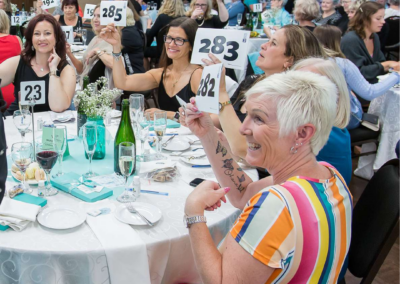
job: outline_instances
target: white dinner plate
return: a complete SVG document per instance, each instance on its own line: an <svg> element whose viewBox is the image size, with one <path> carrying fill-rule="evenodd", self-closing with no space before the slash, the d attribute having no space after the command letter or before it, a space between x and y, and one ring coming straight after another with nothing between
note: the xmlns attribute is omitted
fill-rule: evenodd
<svg viewBox="0 0 400 284"><path fill-rule="evenodd" d="M25 179L25 182L30 185L38 185L38 181L35 179ZM22 180L19 180L16 176L16 174L12 171L11 170L12 177L17 181L22 182ZM45 181L44 179L45 183L47 181L46 174L45 172Z"/></svg>
<svg viewBox="0 0 400 284"><path fill-rule="evenodd" d="M207 157L203 157L195 159L190 159L190 161L188 156L183 156L185 157L181 157L180 160L190 165L194 166L198 165L199 166L209 166L211 165Z"/></svg>
<svg viewBox="0 0 400 284"><path fill-rule="evenodd" d="M154 223L160 220L162 216L161 210L154 205L142 202L133 202L132 204L135 210L136 210L145 217L151 222ZM134 225L147 225L147 223L141 219L138 215L129 212L125 205L120 205L115 211L114 216L120 221L127 224Z"/></svg>
<svg viewBox="0 0 400 284"><path fill-rule="evenodd" d="M167 147L161 147L165 150L170 151L184 151L190 148L190 145L188 141L184 140L180 140L180 139L176 137L165 146ZM167 140L163 141L161 142L163 143Z"/></svg>
<svg viewBox="0 0 400 284"><path fill-rule="evenodd" d="M44 210L38 214L37 219L40 224L48 228L61 230L64 229L68 229L76 227L82 224L86 219L86 213L80 210L66 207L51 207Z"/></svg>
<svg viewBox="0 0 400 284"><path fill-rule="evenodd" d="M121 111L117 110L113 110L110 112L110 116L113 118L117 118L121 117Z"/></svg>

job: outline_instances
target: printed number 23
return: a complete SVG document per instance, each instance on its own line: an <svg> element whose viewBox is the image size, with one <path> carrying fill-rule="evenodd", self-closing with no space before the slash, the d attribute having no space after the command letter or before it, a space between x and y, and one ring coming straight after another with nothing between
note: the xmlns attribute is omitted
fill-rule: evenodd
<svg viewBox="0 0 400 284"><path fill-rule="evenodd" d="M230 56L224 55L224 60L231 61L235 61L238 57L238 53L236 52L239 48L239 44L235 41L230 41L226 43L226 46L229 47L227 53L232 55ZM226 38L222 36L218 36L214 38L213 43L214 44L211 48L211 52L214 54L222 54L224 51L224 45L226 41ZM210 53L210 49L211 41L208 39L202 39L200 44L205 44L199 50L199 52L204 53Z"/></svg>
<svg viewBox="0 0 400 284"><path fill-rule="evenodd" d="M32 86L29 85L25 87L25 91L29 91L28 92L25 97L25 100L28 101L32 99L36 100L36 101L40 100L42 95L41 91L41 87L40 85L36 85ZM32 94L33 88L36 92L36 94L34 94L33 98L30 98L31 92Z"/></svg>
<svg viewBox="0 0 400 284"><path fill-rule="evenodd" d="M122 18L122 13L121 15L122 10L121 8L115 9L117 8L113 5L112 5L108 8L110 9L104 8L103 9L103 17L113 18L115 15L114 21L120 21Z"/></svg>
<svg viewBox="0 0 400 284"><path fill-rule="evenodd" d="M210 80L210 74L208 74L205 79L203 79L201 80L197 95L197 96L201 95L202 96L214 97L214 96L215 79L214 78ZM210 84L211 86L210 90L208 90L209 86Z"/></svg>

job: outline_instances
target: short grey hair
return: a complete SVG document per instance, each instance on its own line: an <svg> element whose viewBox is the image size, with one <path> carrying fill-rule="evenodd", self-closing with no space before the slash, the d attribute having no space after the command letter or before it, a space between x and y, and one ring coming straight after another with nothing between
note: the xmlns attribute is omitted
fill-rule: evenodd
<svg viewBox="0 0 400 284"><path fill-rule="evenodd" d="M400 5L400 0L389 0L389 3L393 5L398 6Z"/></svg>
<svg viewBox="0 0 400 284"><path fill-rule="evenodd" d="M320 15L320 7L317 1L315 0L297 0L295 3L293 14L298 14L300 20L311 21L319 17Z"/></svg>
<svg viewBox="0 0 400 284"><path fill-rule="evenodd" d="M298 70L302 68L308 67L312 67L321 75L325 76L334 83L337 87L338 92L337 95L337 110L336 117L334 122L334 126L342 129L346 127L349 123L351 110L350 107L350 96L346 81L342 71L338 65L332 60L325 59L319 58L309 58L298 61L293 67L292 70Z"/></svg>
<svg viewBox="0 0 400 284"><path fill-rule="evenodd" d="M133 12L128 6L126 9L126 26L133 26L135 25L135 21Z"/></svg>
<svg viewBox="0 0 400 284"><path fill-rule="evenodd" d="M296 71L287 71L289 72L275 74L255 84L246 94L247 99L255 94L260 94L259 99L266 100L272 99L276 104L277 119L279 123L279 133L280 137L284 137L296 131L298 127L309 123L315 126L316 130L310 141L310 146L314 155L317 155L328 140L336 115L337 103L337 88L329 79L316 73Z"/></svg>

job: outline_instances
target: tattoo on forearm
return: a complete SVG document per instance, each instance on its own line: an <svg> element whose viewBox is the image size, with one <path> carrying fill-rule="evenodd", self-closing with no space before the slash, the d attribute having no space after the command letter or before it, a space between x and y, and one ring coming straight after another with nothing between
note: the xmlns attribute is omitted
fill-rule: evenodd
<svg viewBox="0 0 400 284"><path fill-rule="evenodd" d="M241 177L237 177L239 182L240 183L245 181L245 177L243 173Z"/></svg>
<svg viewBox="0 0 400 284"><path fill-rule="evenodd" d="M239 168L236 169L239 171L243 171L243 169L239 167Z"/></svg>
<svg viewBox="0 0 400 284"><path fill-rule="evenodd" d="M234 168L232 164L233 163L233 159L232 158L230 159L223 160L224 166L223 164L222 168L226 168L232 171Z"/></svg>
<svg viewBox="0 0 400 284"><path fill-rule="evenodd" d="M227 169L224 171L225 175L229 176L231 180L240 192L244 191L247 188L242 185L243 184L241 183L245 181L245 177L244 173L241 177L237 176L236 178L237 178L239 182L236 182L235 177L233 173L233 168L231 169Z"/></svg>
<svg viewBox="0 0 400 284"><path fill-rule="evenodd" d="M221 153L222 153L222 157L225 157L227 153L227 149L219 142L221 141L218 141L216 152L216 154Z"/></svg>

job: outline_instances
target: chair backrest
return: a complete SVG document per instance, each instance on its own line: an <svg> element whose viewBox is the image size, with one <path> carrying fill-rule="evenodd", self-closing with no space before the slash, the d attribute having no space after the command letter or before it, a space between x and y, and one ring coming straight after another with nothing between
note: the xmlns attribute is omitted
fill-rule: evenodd
<svg viewBox="0 0 400 284"><path fill-rule="evenodd" d="M371 283L391 248L398 235L399 209L399 159L393 159L381 167L370 180L353 211L352 238L349 253L349 269L354 276L370 280L361 283ZM394 234L397 236L393 239Z"/></svg>
<svg viewBox="0 0 400 284"><path fill-rule="evenodd" d="M89 79L89 83L93 83L97 81L100 77L105 76L105 69L106 67L102 60L98 60L91 69L88 74Z"/></svg>
<svg viewBox="0 0 400 284"><path fill-rule="evenodd" d="M87 32L86 45L89 45L90 41L95 37L95 33L90 29L87 29Z"/></svg>
<svg viewBox="0 0 400 284"><path fill-rule="evenodd" d="M386 41L385 45L388 46L395 45L393 44L399 43L400 39L399 37L400 37L399 33L400 33L399 27L400 23L400 17L398 16L393 16L388 18L384 21L388 24L389 28L389 34L386 40Z"/></svg>

